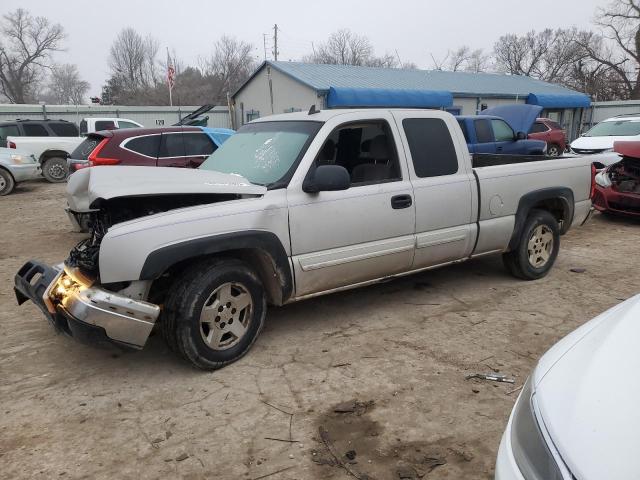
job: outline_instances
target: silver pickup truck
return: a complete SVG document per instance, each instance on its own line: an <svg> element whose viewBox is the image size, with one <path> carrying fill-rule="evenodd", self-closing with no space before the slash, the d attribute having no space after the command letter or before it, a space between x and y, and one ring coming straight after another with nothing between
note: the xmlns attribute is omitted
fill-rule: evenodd
<svg viewBox="0 0 640 480"><path fill-rule="evenodd" d="M474 168L461 129L453 116L443 111L386 109L312 111L272 116L244 126L196 170L134 167L98 167L76 171L68 181L70 211L91 213L91 235L74 248L63 265L51 267L36 261L27 262L14 277L18 303L32 300L58 329L81 339L142 349L153 327L158 327L170 348L198 367L214 370L238 359L250 349L263 325L268 305L279 305L470 259L482 255L502 253L506 267L515 276L529 281L545 276L557 257L561 235L588 218L594 173L587 159L573 158L531 161Z"/></svg>

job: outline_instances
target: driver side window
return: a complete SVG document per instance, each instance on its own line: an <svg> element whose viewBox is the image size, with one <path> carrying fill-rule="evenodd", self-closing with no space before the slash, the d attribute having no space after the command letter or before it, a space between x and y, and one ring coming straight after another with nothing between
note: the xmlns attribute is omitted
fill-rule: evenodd
<svg viewBox="0 0 640 480"><path fill-rule="evenodd" d="M515 136L513 131L509 125L505 121L497 119L493 119L491 120L494 132L495 142L506 141L511 141L515 140Z"/></svg>
<svg viewBox="0 0 640 480"><path fill-rule="evenodd" d="M345 124L337 128L329 135L316 159L315 165L340 165L348 170L351 180L351 186L367 185L402 180L395 145L388 124L384 121Z"/></svg>

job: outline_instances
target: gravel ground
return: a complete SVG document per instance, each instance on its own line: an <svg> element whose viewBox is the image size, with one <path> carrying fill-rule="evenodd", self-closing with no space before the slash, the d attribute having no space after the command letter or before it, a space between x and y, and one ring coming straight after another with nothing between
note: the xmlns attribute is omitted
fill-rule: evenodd
<svg viewBox="0 0 640 480"><path fill-rule="evenodd" d="M239 362L213 373L198 372L168 352L159 335L151 338L143 351L132 353L96 349L55 334L34 305L17 306L12 291L13 275L26 259L35 258L58 263L81 237L71 232L63 210L63 186L38 182L21 185L13 195L0 198L0 470L2 478L235 479L348 479L348 473L337 464L322 439L328 439L331 450L343 463L347 451L354 460L346 466L358 475L380 480L406 477L491 479L499 441L520 386L540 356L552 344L590 318L636 293L639 286L638 223L596 215L587 226L572 230L563 238L559 258L552 272L541 281L523 282L506 275L499 258L486 258L374 286L271 309L265 329L250 353ZM516 385L464 379L469 373L495 371L515 377ZM587 269L582 274L569 271L575 267Z"/></svg>

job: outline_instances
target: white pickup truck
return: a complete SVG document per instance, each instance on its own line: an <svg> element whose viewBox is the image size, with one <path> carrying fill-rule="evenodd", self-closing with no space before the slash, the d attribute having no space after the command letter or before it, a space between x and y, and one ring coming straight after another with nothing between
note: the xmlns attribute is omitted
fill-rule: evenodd
<svg viewBox="0 0 640 480"><path fill-rule="evenodd" d="M53 267L29 260L14 277L18 303L31 299L57 328L81 339L110 342L141 349L156 325L172 349L199 368L216 369L236 360L249 350L263 326L268 305L279 305L470 259L482 255L502 253L507 270L521 279L532 280L546 275L557 257L561 235L586 220L591 210L592 166L583 157L542 160L474 168L461 129L453 116L443 111L386 109L312 111L271 116L244 126L196 170L134 167L96 167L78 171L69 179L70 209L93 212L91 236L77 245L63 265Z"/></svg>

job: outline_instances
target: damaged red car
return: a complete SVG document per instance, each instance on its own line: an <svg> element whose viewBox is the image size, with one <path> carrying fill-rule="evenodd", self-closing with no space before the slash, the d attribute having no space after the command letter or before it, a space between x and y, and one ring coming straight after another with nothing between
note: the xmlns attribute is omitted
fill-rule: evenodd
<svg viewBox="0 0 640 480"><path fill-rule="evenodd" d="M595 191L593 197L593 206L598 210L603 212L640 217L640 142L618 141L614 143L614 151L621 155L621 159L600 171L595 177Z"/></svg>

